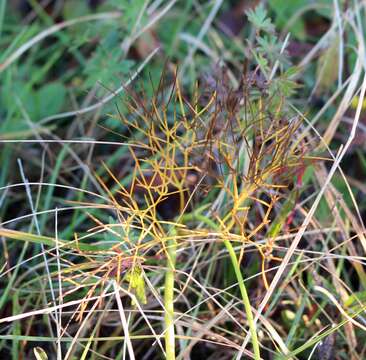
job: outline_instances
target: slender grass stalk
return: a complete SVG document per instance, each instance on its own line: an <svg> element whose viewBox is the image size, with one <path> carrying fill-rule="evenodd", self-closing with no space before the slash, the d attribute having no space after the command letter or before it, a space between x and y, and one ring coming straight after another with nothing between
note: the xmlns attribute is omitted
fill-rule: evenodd
<svg viewBox="0 0 366 360"><path fill-rule="evenodd" d="M255 360L260 360L260 355L259 344L256 329L252 312L249 297L245 285L238 260L236 256L235 251L230 241L224 238L223 241L225 246L228 251L234 270L239 286L249 326L249 330L251 335L254 354ZM216 231L220 231L219 226L215 222L203 215L196 212L193 214L187 214L182 217L182 221L186 221L194 219L194 218L202 222L211 227Z"/></svg>
<svg viewBox="0 0 366 360"><path fill-rule="evenodd" d="M249 325L249 329L251 334L254 353L254 359L259 360L260 358L260 353L258 340L256 331L256 327L254 321L249 298L240 269L240 266L233 247L231 243L228 239L224 239L223 242L229 253L230 258L237 278L244 306L248 321Z"/></svg>
<svg viewBox="0 0 366 360"><path fill-rule="evenodd" d="M176 255L177 245L175 237L167 241L167 268L165 276L165 290L164 295L165 317L165 340L166 360L175 360L175 339L174 316L174 287L175 273Z"/></svg>

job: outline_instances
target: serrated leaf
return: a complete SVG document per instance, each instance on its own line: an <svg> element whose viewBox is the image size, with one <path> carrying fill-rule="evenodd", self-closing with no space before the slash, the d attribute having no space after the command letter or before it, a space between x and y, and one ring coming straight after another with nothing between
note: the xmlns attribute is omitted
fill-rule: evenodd
<svg viewBox="0 0 366 360"><path fill-rule="evenodd" d="M246 13L248 17L248 19L254 26L257 30L262 30L268 32L272 32L274 31L274 27L271 21L267 16L267 12L263 4L259 4L254 10L248 10Z"/></svg>
<svg viewBox="0 0 366 360"><path fill-rule="evenodd" d="M114 85L122 80L124 74L128 74L132 67L134 62L130 60L120 60L123 53L122 48L116 46L110 50L100 46L93 55L92 59L89 60L85 68L84 73L88 76L84 84L85 89L93 86L98 82L106 86L110 85ZM108 48L113 47L109 43ZM113 41L110 38L109 41Z"/></svg>
<svg viewBox="0 0 366 360"><path fill-rule="evenodd" d="M295 75L299 72L299 68L296 66L291 66L291 67L287 69L284 75L288 78L290 78Z"/></svg>
<svg viewBox="0 0 366 360"><path fill-rule="evenodd" d="M140 15L141 10L145 7L146 0L127 0L123 1L119 0L111 0L110 3L113 6L122 11L122 20L124 24L125 24L127 28L132 29ZM140 26L144 26L149 18L145 10L142 14L140 21Z"/></svg>
<svg viewBox="0 0 366 360"><path fill-rule="evenodd" d="M34 350L33 351L35 356L37 360L48 360L48 357L46 352L40 347L36 347L32 349Z"/></svg>
<svg viewBox="0 0 366 360"><path fill-rule="evenodd" d="M275 87L283 96L288 97L294 94L295 90L300 86L294 81L290 80L285 77L280 77L282 78L275 79L274 83L275 85Z"/></svg>

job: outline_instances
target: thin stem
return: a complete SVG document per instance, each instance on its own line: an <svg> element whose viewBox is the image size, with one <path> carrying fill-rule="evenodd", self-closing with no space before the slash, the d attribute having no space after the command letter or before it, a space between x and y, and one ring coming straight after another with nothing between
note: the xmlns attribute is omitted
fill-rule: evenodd
<svg viewBox="0 0 366 360"><path fill-rule="evenodd" d="M261 360L260 355L259 344L256 331L256 327L254 321L249 298L248 295L240 268L240 265L236 256L235 251L231 243L228 239L223 239L224 244L229 254L234 270L239 286L247 318L249 325L249 330L251 335L254 354L255 360ZM216 231L220 231L219 226L215 222L201 214L196 212L193 214L187 214L182 217L182 221L188 221L194 219L194 218L204 223L212 228Z"/></svg>
<svg viewBox="0 0 366 360"><path fill-rule="evenodd" d="M167 268L165 276L165 291L164 295L165 317L165 340L166 360L175 360L175 339L174 316L174 285L175 271L176 255L177 245L175 237L174 237L167 242Z"/></svg>
<svg viewBox="0 0 366 360"><path fill-rule="evenodd" d="M260 360L260 353L258 340L256 331L256 327L254 321L249 298L248 295L241 272L239 263L237 258L233 247L231 243L228 239L224 239L224 244L227 249L229 253L232 263L238 282L243 302L249 325L249 329L251 334L254 353L254 357L256 360Z"/></svg>

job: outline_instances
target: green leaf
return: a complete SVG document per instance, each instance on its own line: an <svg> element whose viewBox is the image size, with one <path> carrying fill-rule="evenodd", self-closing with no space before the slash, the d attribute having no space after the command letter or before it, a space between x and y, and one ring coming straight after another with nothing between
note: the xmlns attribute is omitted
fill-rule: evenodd
<svg viewBox="0 0 366 360"><path fill-rule="evenodd" d="M328 47L319 58L317 64L316 78L318 79L318 85L316 91L316 93L318 96L330 91L332 87L336 82L338 77L339 57L339 36L335 36Z"/></svg>
<svg viewBox="0 0 366 360"><path fill-rule="evenodd" d="M61 82L54 82L46 84L38 90L24 86L22 82L15 81L11 89L8 94L3 94L1 100L2 105L6 107L10 111L14 109L21 114L21 109L22 107L27 114L32 122L36 122L45 117L51 115L53 115L61 111L65 102L66 94L66 89ZM17 122L13 121L7 129L9 131L24 130L28 130L29 126L25 121L20 126L21 120ZM23 115L20 115L21 119L25 119Z"/></svg>
<svg viewBox="0 0 366 360"><path fill-rule="evenodd" d="M134 291L138 300L142 303L145 304L147 303L145 291L145 283L142 270L140 266L134 266L126 275L126 279L129 283L130 286Z"/></svg>
<svg viewBox="0 0 366 360"><path fill-rule="evenodd" d="M35 356L37 360L48 360L48 357L45 351L40 347L35 347L34 349L33 347L33 351Z"/></svg>
<svg viewBox="0 0 366 360"><path fill-rule="evenodd" d="M296 89L300 86L294 81L290 80L285 77L281 77L276 79L272 82L270 92L273 93L278 92L282 95L286 97L288 97L294 94Z"/></svg>
<svg viewBox="0 0 366 360"><path fill-rule="evenodd" d="M280 212L276 218L275 218L270 227L268 231L267 236L270 238L274 238L277 236L284 226L288 217L288 216L295 207L296 191L292 191L283 205Z"/></svg>
<svg viewBox="0 0 366 360"><path fill-rule="evenodd" d="M59 82L55 82L44 85L37 93L39 108L39 119L47 116L56 114L61 111L65 101L66 94L66 90L63 84Z"/></svg>
<svg viewBox="0 0 366 360"><path fill-rule="evenodd" d="M366 301L366 291L362 291L358 292L355 292L350 295L346 300L344 304L347 307L356 306L360 304L361 303L365 303Z"/></svg>
<svg viewBox="0 0 366 360"><path fill-rule="evenodd" d="M117 0L111 0L111 4L117 8L122 11L123 15L122 16L122 20L124 24L127 28L132 29L136 23L140 13L144 6L147 0L129 0L125 1ZM140 26L144 26L148 18L147 13L146 15L146 8L140 20Z"/></svg>
<svg viewBox="0 0 366 360"><path fill-rule="evenodd" d="M262 30L268 32L274 32L274 27L271 21L267 16L267 12L263 4L259 4L254 10L248 10L246 13L248 17L248 19L254 26L257 30Z"/></svg>
<svg viewBox="0 0 366 360"><path fill-rule="evenodd" d="M78 17L87 15L91 12L89 7L86 1L66 1L63 5L63 17L67 20L74 19Z"/></svg>
<svg viewBox="0 0 366 360"><path fill-rule="evenodd" d="M129 73L134 63L132 60L121 60L124 51L119 47L113 45L113 38L108 38L109 43L106 48L102 46L97 49L91 60L89 60L84 72L88 77L84 84L85 89L93 86L98 82L106 86L112 85L117 85L126 76L122 76Z"/></svg>
<svg viewBox="0 0 366 360"><path fill-rule="evenodd" d="M269 0L269 4L270 8L274 11L275 15L275 25L282 29L288 24L290 18L296 14L300 12L303 7L308 6L308 0L293 0L285 2L282 0ZM304 21L300 16L293 23L289 30L292 36L300 40L305 40L306 36Z"/></svg>
<svg viewBox="0 0 366 360"><path fill-rule="evenodd" d="M286 57L286 53L281 54L282 42L280 42L276 36L272 35L265 35L262 37L257 37L258 46L256 50L271 61L273 62L277 60L281 62L283 64L288 63L288 61Z"/></svg>
<svg viewBox="0 0 366 360"><path fill-rule="evenodd" d="M260 53L255 51L252 52L255 58L255 59L261 70L264 74L268 74L270 72L269 63L267 59Z"/></svg>
<svg viewBox="0 0 366 360"><path fill-rule="evenodd" d="M296 66L292 66L286 70L284 75L286 76L284 77L290 78L297 74L299 72L299 68Z"/></svg>

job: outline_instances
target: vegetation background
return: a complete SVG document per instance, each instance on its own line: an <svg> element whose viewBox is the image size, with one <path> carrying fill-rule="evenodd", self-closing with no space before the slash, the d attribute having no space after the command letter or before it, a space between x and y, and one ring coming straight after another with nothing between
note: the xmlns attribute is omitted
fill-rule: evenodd
<svg viewBox="0 0 366 360"><path fill-rule="evenodd" d="M366 166L366 100L365 2L360 0L267 0L88 0L0 0L0 359L24 359L360 359L366 359L366 276L365 272Z"/></svg>

